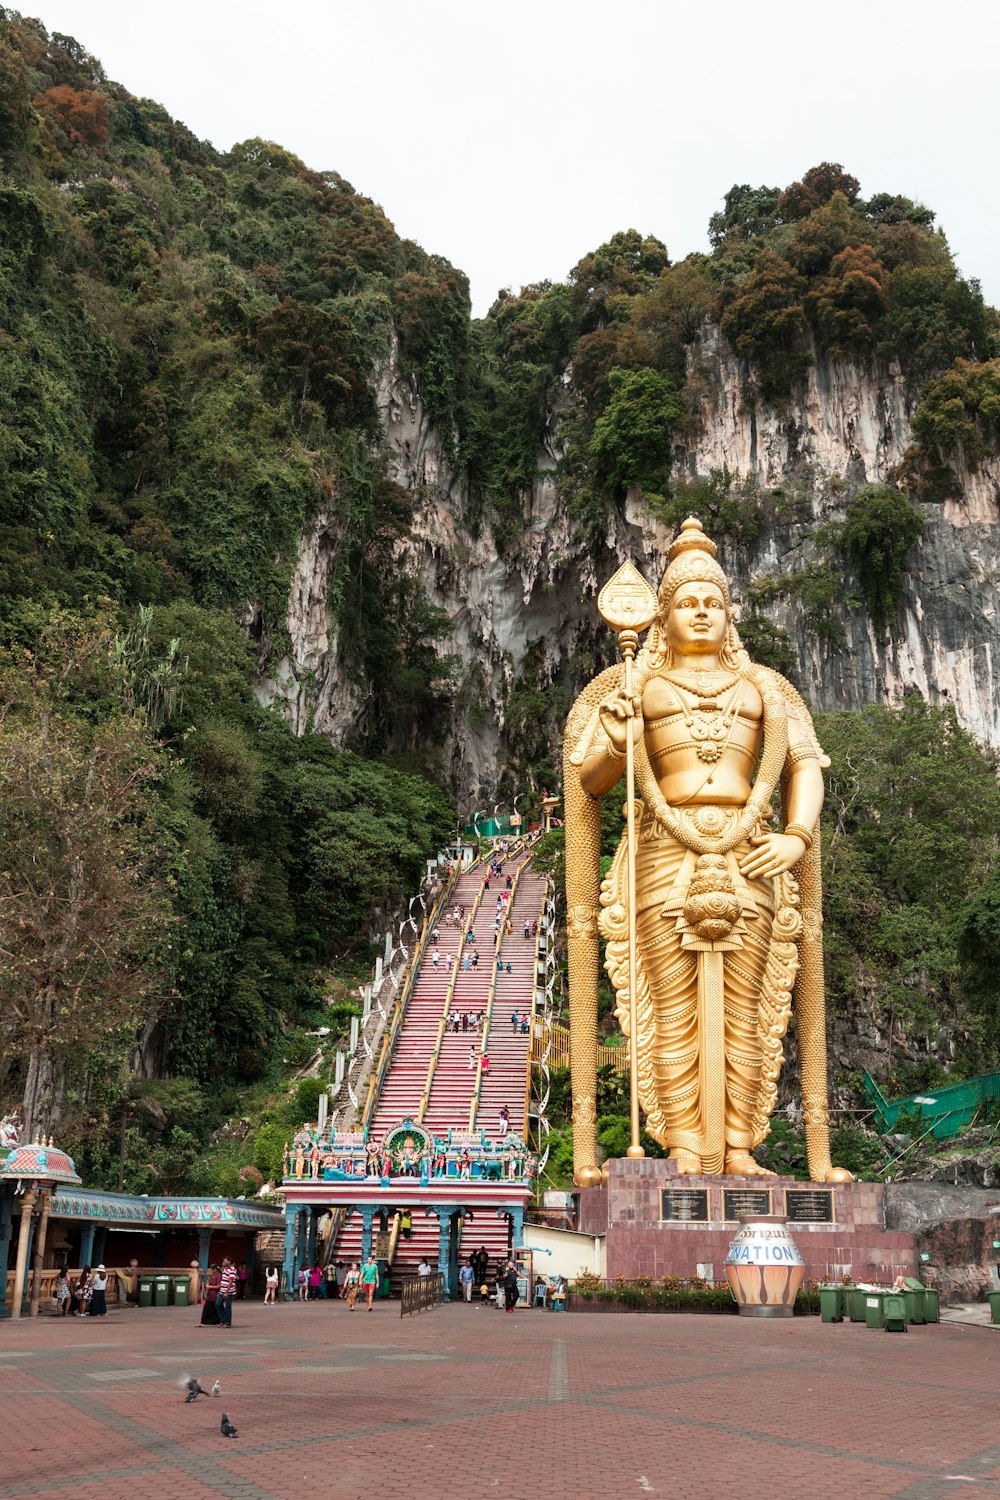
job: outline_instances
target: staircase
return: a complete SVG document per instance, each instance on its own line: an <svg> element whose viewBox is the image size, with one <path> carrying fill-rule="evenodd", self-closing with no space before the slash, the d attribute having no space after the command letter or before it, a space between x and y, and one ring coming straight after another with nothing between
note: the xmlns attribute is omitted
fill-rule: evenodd
<svg viewBox="0 0 1000 1500"><path fill-rule="evenodd" d="M525 869L521 874L509 911L513 931L501 941L499 959L504 968L497 975L485 1050L490 1060L490 1073L483 1078L473 1125L483 1130L489 1140L500 1136L500 1109L505 1104L509 1110L511 1131L522 1137L525 1130L526 1086L532 1029L512 1031L512 1013L533 1015L537 938L530 934L532 924L542 918L545 895L545 879ZM464 1220L459 1247L460 1264L482 1245L490 1255L491 1272L497 1261L506 1258L509 1248L509 1225L506 1219L480 1213L472 1220ZM506 874L514 872L512 862L494 885L504 886ZM524 925L527 920L530 936L524 937ZM511 974L506 973L506 963L511 962Z"/></svg>
<svg viewBox="0 0 1000 1500"><path fill-rule="evenodd" d="M460 876L450 909L465 908L470 937L462 946L463 927L439 919L438 966L433 966L434 944L428 946L412 990L394 1053L369 1125L369 1138L379 1142L409 1115L433 1136L445 1138L449 1129L469 1130L483 1034L473 1028L453 1030L452 1017L487 1012L493 972L495 901L528 857L520 853L504 861L501 875L491 876L488 862ZM486 1041L492 1071L483 1081L477 1123L491 1136L499 1135L499 1106L507 1102L513 1132L522 1133L530 1035L511 1034L510 1011L530 1012L534 987L535 938L523 938L525 917L530 925L542 915L545 880L524 870L511 902L504 907L513 924L513 933L500 941L500 962L512 964L511 974L498 974L496 991L500 997ZM423 1256L436 1268L439 1252L439 1219L418 1209L413 1213L411 1238L398 1238L391 1270L394 1293L404 1275L414 1274ZM485 1245L492 1262L507 1255L509 1235L508 1220L482 1211L463 1224L460 1258ZM353 1213L340 1230L333 1260L361 1261L361 1214ZM453 972L456 976L447 1029L444 1033L422 1120L419 1114ZM459 950L470 958L470 969L463 968ZM473 1046L478 1066L468 1066ZM479 953L478 966L471 967L472 954ZM479 896L479 910L468 923Z"/></svg>

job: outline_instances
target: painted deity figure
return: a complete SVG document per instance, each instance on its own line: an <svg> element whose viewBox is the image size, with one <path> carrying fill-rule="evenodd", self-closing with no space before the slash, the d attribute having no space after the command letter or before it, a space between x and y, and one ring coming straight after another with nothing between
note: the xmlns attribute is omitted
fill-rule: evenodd
<svg viewBox="0 0 1000 1500"><path fill-rule="evenodd" d="M575 1173L578 1186L595 1185L596 1008L598 932L607 940L605 963L617 993L617 1016L627 1035L630 1023L628 846L625 833L606 878L599 878L600 799L613 791L621 798L628 734L633 736L636 783L636 999L639 1100L648 1132L674 1156L684 1174L766 1175L751 1153L769 1131L794 988L810 1172L814 1180L847 1180L850 1174L831 1166L829 1147L820 909L819 827L825 759L803 699L780 674L750 661L736 630L727 580L698 521L690 517L673 543L657 598L658 614L636 659L631 700L625 695L623 666L606 670L583 691L567 721L564 766ZM774 797L780 796L781 825L772 827Z"/></svg>

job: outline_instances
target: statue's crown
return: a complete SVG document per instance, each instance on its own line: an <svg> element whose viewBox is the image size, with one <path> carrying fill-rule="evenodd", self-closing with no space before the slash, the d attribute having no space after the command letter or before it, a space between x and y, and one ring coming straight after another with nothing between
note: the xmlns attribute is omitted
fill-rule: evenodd
<svg viewBox="0 0 1000 1500"><path fill-rule="evenodd" d="M722 591L728 613L731 609L728 582L722 569L716 560L717 546L705 534L700 521L692 515L683 522L680 532L668 549L669 562L658 591L659 610L665 614L676 589L683 584L696 580L710 580L716 583Z"/></svg>
<svg viewBox="0 0 1000 1500"><path fill-rule="evenodd" d="M717 555L717 545L705 535L700 521L695 516L689 516L683 521L680 532L671 544L668 551L668 559L672 562L683 553L694 551L703 551L713 558Z"/></svg>

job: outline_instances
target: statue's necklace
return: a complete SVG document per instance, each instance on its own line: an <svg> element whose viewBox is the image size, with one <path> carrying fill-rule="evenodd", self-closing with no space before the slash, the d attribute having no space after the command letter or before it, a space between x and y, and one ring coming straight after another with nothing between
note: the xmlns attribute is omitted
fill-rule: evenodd
<svg viewBox="0 0 1000 1500"><path fill-rule="evenodd" d="M698 758L705 764L714 764L719 760L731 736L740 701L740 680L738 674L723 673L673 674L664 673L664 677L675 691L675 697L681 710ZM693 708L688 705L677 688L696 698L697 702ZM731 693L723 704L718 701L719 695L731 688Z"/></svg>

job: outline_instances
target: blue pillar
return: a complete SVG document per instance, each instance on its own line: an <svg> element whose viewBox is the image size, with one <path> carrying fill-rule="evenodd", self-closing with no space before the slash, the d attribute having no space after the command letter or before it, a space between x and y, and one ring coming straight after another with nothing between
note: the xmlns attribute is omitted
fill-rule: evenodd
<svg viewBox="0 0 1000 1500"><path fill-rule="evenodd" d="M286 1202L285 1211L285 1240L283 1269L284 1291L294 1296L295 1288L296 1258L296 1235L299 1209L297 1205L290 1206Z"/></svg>
<svg viewBox="0 0 1000 1500"><path fill-rule="evenodd" d="M451 1292L451 1281L449 1259L450 1217L452 1210L451 1206L442 1206L436 1210L439 1220L439 1237L438 1270L444 1276L444 1289L445 1299L450 1298Z"/></svg>
<svg viewBox="0 0 1000 1500"><path fill-rule="evenodd" d="M94 1247L93 1253L96 1263L104 1263L106 1256L106 1248L107 1226L95 1226Z"/></svg>
<svg viewBox="0 0 1000 1500"><path fill-rule="evenodd" d="M511 1217L513 1225L513 1235L512 1248L523 1248L524 1209L523 1206L517 1206L511 1210Z"/></svg>
<svg viewBox="0 0 1000 1500"><path fill-rule="evenodd" d="M0 1318L10 1315L10 1310L6 1306L6 1286L12 1230L12 1202L10 1185L5 1185L0 1188Z"/></svg>
<svg viewBox="0 0 1000 1500"><path fill-rule="evenodd" d="M362 1215L362 1226L361 1259L363 1264L372 1252L372 1222L375 1211L374 1207L363 1207L361 1211Z"/></svg>
<svg viewBox="0 0 1000 1500"><path fill-rule="evenodd" d="M313 1267L316 1263L318 1222L318 1210L314 1207L310 1207L308 1211L309 1215L308 1228L308 1264Z"/></svg>
<svg viewBox="0 0 1000 1500"><path fill-rule="evenodd" d="M85 1223L81 1231L80 1258L80 1267L87 1265L93 1265L93 1251L95 1227L92 1223Z"/></svg>
<svg viewBox="0 0 1000 1500"><path fill-rule="evenodd" d="M212 1230L210 1226L198 1228L198 1253L197 1257L203 1286L205 1283L209 1262L209 1255Z"/></svg>

